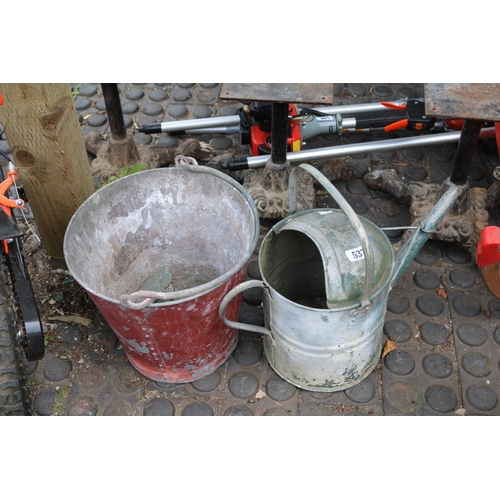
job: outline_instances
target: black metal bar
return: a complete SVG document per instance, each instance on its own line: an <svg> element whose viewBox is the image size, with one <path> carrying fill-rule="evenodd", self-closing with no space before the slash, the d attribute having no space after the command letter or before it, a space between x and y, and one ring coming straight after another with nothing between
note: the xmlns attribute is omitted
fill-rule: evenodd
<svg viewBox="0 0 500 500"><path fill-rule="evenodd" d="M272 104L271 142L271 162L278 165L282 165L286 163L287 151L288 112L288 103L277 102Z"/></svg>
<svg viewBox="0 0 500 500"><path fill-rule="evenodd" d="M34 292L31 283L23 253L21 238L14 238L8 245L9 251L7 255L7 263L12 274L13 284L16 294L17 303L20 309L22 321L24 325L23 347L28 361L33 361L42 359L45 353L44 334Z"/></svg>
<svg viewBox="0 0 500 500"><path fill-rule="evenodd" d="M106 110L110 126L112 138L118 141L126 139L127 135L119 94L118 85L115 83L101 83L101 87L103 92L103 97L105 102Z"/></svg>
<svg viewBox="0 0 500 500"><path fill-rule="evenodd" d="M466 184L469 173L481 129L483 122L476 120L466 119L464 123L459 142L456 155L453 169L450 178L451 183L458 185Z"/></svg>

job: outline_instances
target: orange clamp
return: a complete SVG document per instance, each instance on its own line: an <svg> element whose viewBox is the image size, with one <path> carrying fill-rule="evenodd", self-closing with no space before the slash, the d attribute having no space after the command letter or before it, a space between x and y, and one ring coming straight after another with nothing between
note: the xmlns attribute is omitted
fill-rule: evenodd
<svg viewBox="0 0 500 500"><path fill-rule="evenodd" d="M5 196L6 191L14 184L18 177L16 170L10 170L8 173L8 178L0 183L0 205L8 215L12 214L10 208L24 208L25 204L22 199L11 199Z"/></svg>

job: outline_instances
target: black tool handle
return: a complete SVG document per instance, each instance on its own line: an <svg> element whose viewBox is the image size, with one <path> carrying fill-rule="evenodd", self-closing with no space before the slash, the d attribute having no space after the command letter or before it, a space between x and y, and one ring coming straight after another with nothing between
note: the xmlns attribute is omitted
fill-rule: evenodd
<svg viewBox="0 0 500 500"><path fill-rule="evenodd" d="M225 162L222 162L221 165L224 170L233 171L244 170L249 169L249 167L248 162L246 157L237 157L233 159Z"/></svg>
<svg viewBox="0 0 500 500"><path fill-rule="evenodd" d="M162 123L150 123L152 124L148 124L138 127L138 131L147 134L162 133L161 124Z"/></svg>

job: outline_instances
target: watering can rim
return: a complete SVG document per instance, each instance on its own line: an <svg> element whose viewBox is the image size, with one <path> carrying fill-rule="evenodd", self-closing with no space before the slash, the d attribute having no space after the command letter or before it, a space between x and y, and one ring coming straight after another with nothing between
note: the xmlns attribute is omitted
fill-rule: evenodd
<svg viewBox="0 0 500 500"><path fill-rule="evenodd" d="M361 243L365 258L365 281L363 294L361 300L362 307L371 308L370 299L374 270L373 255L370 243L365 230L357 215L349 204L342 195L325 176L316 168L311 165L302 163L291 169L289 181L289 211L290 215L296 213L298 208L297 203L297 182L299 169L303 169L313 177L316 181L320 183L338 204L340 208L348 218L353 228L356 232ZM331 298L327 296L327 301L329 308Z"/></svg>
<svg viewBox="0 0 500 500"><path fill-rule="evenodd" d="M339 209L310 209L295 213L280 221L273 226L264 237L259 251L258 260L259 269L263 282L266 287L285 301L297 307L315 311L337 311L361 308L362 303L361 299L358 299L337 303L326 309L320 309L299 304L287 298L276 290L267 280L262 265L263 249L265 248L265 244L273 234L276 234L283 230L288 230L284 228L291 219L315 212L336 212L345 215L343 211ZM374 284L371 290L369 297L370 301L386 290L390 283L394 274L395 254L393 247L386 235L376 224L362 216L358 216L359 219L371 227L381 236L383 241L387 243L387 249L390 253L390 269L382 282Z"/></svg>
<svg viewBox="0 0 500 500"><path fill-rule="evenodd" d="M364 290L361 299L361 307L368 309L371 307L371 303L370 298L372 294L374 271L374 260L371 245L363 224L348 202L329 180L316 168L308 164L303 163L293 167L290 172L289 185L289 217L297 213L297 182L299 170L302 169L311 175L318 183L322 185L337 203L342 211L347 217L352 227L358 235L364 255L365 267ZM334 308L336 305L334 300L328 293L327 288L327 303L329 308ZM391 262L391 275L394 270L394 262Z"/></svg>
<svg viewBox="0 0 500 500"><path fill-rule="evenodd" d="M105 190L113 189L135 177L142 176L163 175L168 172L177 172L173 175L184 173L205 174L214 176L227 183L238 191L246 200L253 216L254 226L254 232L252 240L245 254L238 263L225 273L215 279L201 285L181 291L165 293L165 297L168 302L153 302L144 307L157 308L174 305L195 299L217 288L227 282L244 267L255 250L260 236L260 225L258 212L254 201L246 189L238 182L228 175L215 169L195 164L177 164L173 167L152 169L141 171L116 180L91 194L78 208L70 219L65 232L63 243L63 254L68 270L74 279L87 291L97 297L116 304L123 304L120 300L103 295L91 289L72 271L70 263L68 262L67 243L69 229L81 210ZM175 296L173 300L168 299Z"/></svg>

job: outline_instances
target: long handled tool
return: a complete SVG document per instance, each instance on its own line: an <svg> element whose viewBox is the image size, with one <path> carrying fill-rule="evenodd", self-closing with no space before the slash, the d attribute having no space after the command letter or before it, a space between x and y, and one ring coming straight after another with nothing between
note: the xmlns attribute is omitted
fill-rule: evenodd
<svg viewBox="0 0 500 500"><path fill-rule="evenodd" d="M374 152L415 147L458 142L461 136L461 132L447 132L427 136L393 139L356 144L345 145L292 152L287 154L287 160L291 163L325 159ZM252 157L237 157L222 164L222 168L232 171L264 167L270 158L270 154ZM495 127L482 128L478 139L495 138Z"/></svg>
<svg viewBox="0 0 500 500"><path fill-rule="evenodd" d="M404 128L411 130L427 130L433 127L436 122L435 118L429 118L425 116L425 107L423 99L399 100L398 101L336 106L326 106L318 108L298 108L293 105L289 105L289 122L300 122L300 136L303 141L315 136L323 134L339 134L346 130L353 130L383 128L389 131ZM272 105L268 103L252 103L240 108L238 115L225 116L147 124L138 128L139 132L147 134L164 133L179 135L187 132L194 133L225 133L244 132L249 128L258 127L263 132L270 128Z"/></svg>
<svg viewBox="0 0 500 500"><path fill-rule="evenodd" d="M287 161L299 162L395 149L458 142L461 133L449 131L460 129L462 122L456 121L440 121L425 114L425 104L422 98L397 101L298 109L292 104L288 105ZM230 171L264 167L271 157L272 123L272 106L268 103L252 103L241 108L238 115L147 124L138 129L145 134L166 133L173 135L190 134L231 133L239 133L242 144L250 144L251 156L237 157L224 163L223 168ZM321 135L341 134L345 132L358 131L383 130L389 132L401 129L419 132L427 131L446 132L413 137L375 141L364 143L306 150L301 149L311 138ZM481 131L480 140L496 136L493 128L485 128Z"/></svg>

